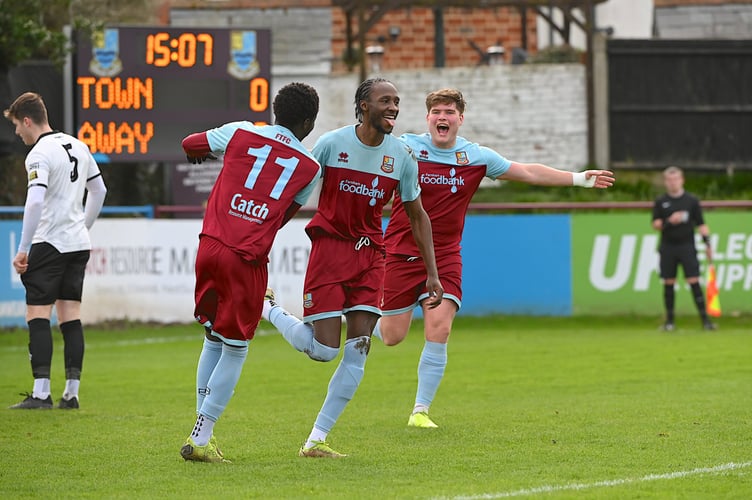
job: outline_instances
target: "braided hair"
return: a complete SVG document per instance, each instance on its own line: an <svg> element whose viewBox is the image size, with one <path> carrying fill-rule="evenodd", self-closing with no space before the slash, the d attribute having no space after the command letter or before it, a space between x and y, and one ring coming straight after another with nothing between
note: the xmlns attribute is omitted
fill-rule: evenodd
<svg viewBox="0 0 752 500"><path fill-rule="evenodd" d="M307 119L315 120L319 110L319 97L315 89L306 83L295 82L286 85L280 89L275 97L272 105L276 123L285 127L291 130L297 125L301 124Z"/></svg>
<svg viewBox="0 0 752 500"><path fill-rule="evenodd" d="M385 82L389 84L393 82L381 77L375 77L366 80L361 83L356 91L354 105L355 103L355 116L359 123L362 123L363 115L363 111L360 107L360 102L369 99L371 93L374 85Z"/></svg>

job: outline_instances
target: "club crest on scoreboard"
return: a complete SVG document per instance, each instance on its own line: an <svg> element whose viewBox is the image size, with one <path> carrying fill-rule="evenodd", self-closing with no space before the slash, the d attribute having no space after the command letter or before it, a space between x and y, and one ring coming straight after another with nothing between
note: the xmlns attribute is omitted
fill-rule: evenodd
<svg viewBox="0 0 752 500"><path fill-rule="evenodd" d="M257 59L257 35L256 31L230 31L230 61L228 64L228 73L232 76L238 79L250 79L259 73L260 69L259 63Z"/></svg>
<svg viewBox="0 0 752 500"><path fill-rule="evenodd" d="M89 68L92 73L101 77L110 77L119 74L123 68L119 52L119 31L115 28L107 28L96 31L92 34L92 60L90 61Z"/></svg>

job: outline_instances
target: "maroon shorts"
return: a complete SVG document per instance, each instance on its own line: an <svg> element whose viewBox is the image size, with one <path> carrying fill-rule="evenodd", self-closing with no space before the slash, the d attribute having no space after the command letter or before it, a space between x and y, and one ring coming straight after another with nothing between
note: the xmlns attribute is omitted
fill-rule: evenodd
<svg viewBox="0 0 752 500"><path fill-rule="evenodd" d="M260 319L268 277L268 272L266 264L249 263L232 250L213 238L201 237L199 244L195 267L196 278L194 315L197 321L209 327L230 345L244 345L253 338Z"/></svg>
<svg viewBox="0 0 752 500"><path fill-rule="evenodd" d="M400 255L388 255L386 261L386 269L384 285L384 299L381 307L385 315L402 313L411 310L417 306L421 300L429 297L425 286L427 277L424 262L421 257L411 257ZM462 256L458 253L436 257L439 275L444 291L444 300L452 300L461 308L462 290Z"/></svg>
<svg viewBox="0 0 752 500"><path fill-rule="evenodd" d="M304 321L308 322L337 316L353 310L369 311L380 315L380 305L383 293L384 263L384 256L380 249L364 244L357 245L358 242L327 237L318 237L313 240L305 278L303 302L304 314Z"/></svg>

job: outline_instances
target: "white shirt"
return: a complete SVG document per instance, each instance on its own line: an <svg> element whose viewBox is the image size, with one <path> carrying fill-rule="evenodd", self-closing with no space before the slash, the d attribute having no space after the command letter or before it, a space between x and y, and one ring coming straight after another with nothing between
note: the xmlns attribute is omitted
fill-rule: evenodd
<svg viewBox="0 0 752 500"><path fill-rule="evenodd" d="M59 252L64 253L91 249L91 243L85 221L83 199L87 181L100 176L100 171L87 146L76 138L61 132L50 132L41 135L27 156L25 164L28 176L28 187L37 186L46 188L44 202L39 222L34 231L32 243L46 242L54 246Z"/></svg>

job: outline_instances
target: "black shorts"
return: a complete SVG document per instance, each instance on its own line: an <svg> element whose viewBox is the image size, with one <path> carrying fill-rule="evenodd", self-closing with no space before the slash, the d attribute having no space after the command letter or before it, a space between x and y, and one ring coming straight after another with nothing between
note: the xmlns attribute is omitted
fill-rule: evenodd
<svg viewBox="0 0 752 500"><path fill-rule="evenodd" d="M20 276L26 290L26 305L52 305L57 299L76 301L81 301L83 284L86 266L90 255L90 250L61 253L53 246L48 243L36 243L31 246L28 257L28 270Z"/></svg>
<svg viewBox="0 0 752 500"><path fill-rule="evenodd" d="M682 265L685 279L699 277L700 273L699 262L697 256L697 252L694 243L677 245L667 244L662 244L659 251L660 257L660 275L662 279L675 279L677 275L678 264Z"/></svg>

